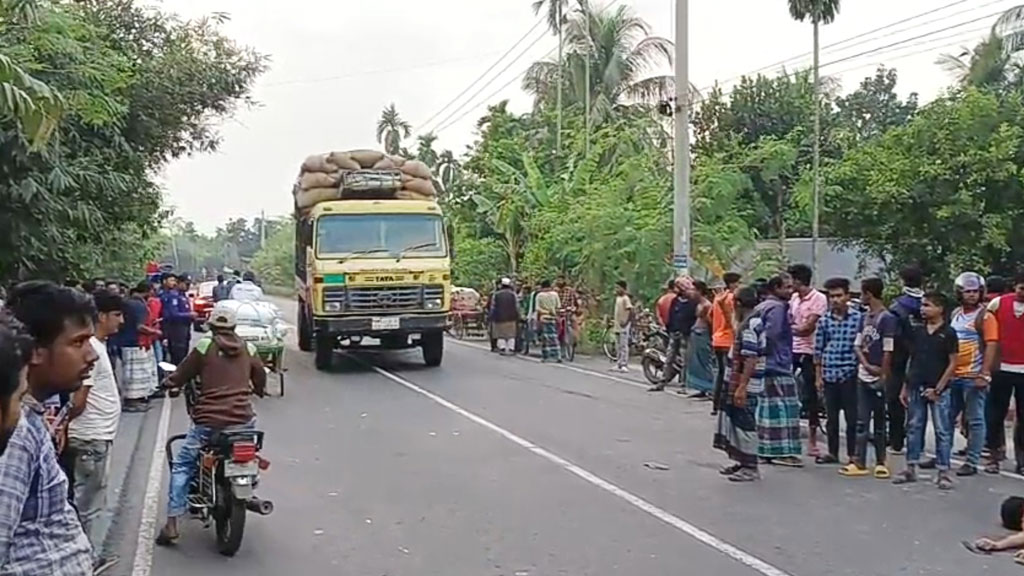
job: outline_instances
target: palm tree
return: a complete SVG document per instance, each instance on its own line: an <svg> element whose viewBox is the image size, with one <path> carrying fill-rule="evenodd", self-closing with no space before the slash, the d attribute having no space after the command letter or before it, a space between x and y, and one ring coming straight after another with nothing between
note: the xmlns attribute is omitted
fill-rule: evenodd
<svg viewBox="0 0 1024 576"><path fill-rule="evenodd" d="M33 77L22 69L7 56L0 54L0 118L11 118L17 121L24 135L32 148L37 149L46 143L58 124L64 108L63 99L46 85ZM10 13L14 20L24 23L35 23L37 7L35 0L9 0L0 2L0 22Z"/></svg>
<svg viewBox="0 0 1024 576"><path fill-rule="evenodd" d="M460 167L451 150L445 149L439 154L435 168L444 189L449 190L459 176Z"/></svg>
<svg viewBox="0 0 1024 576"><path fill-rule="evenodd" d="M1002 84L1009 79L1015 55L1024 49L1024 5L1019 5L1004 12L993 26L987 38L976 45L973 49L964 47L958 55L942 54L937 60L937 64L955 77L957 82L963 86L993 86Z"/></svg>
<svg viewBox="0 0 1024 576"><path fill-rule="evenodd" d="M788 0L789 14L796 20L803 22L809 18L813 27L813 53L814 99L813 188L812 249L812 270L817 271L819 227L821 127L820 122L821 105L820 100L820 47L819 28L821 24L831 24L836 18L840 9L840 0Z"/></svg>
<svg viewBox="0 0 1024 576"><path fill-rule="evenodd" d="M411 135L412 127L410 123L401 118L394 103L392 103L383 110L380 119L378 120L376 133L377 141L384 145L385 151L389 154L399 154L402 150L401 145L401 141Z"/></svg>
<svg viewBox="0 0 1024 576"><path fill-rule="evenodd" d="M669 96L674 91L674 78L669 75L648 75L653 67L672 64L673 44L667 39L650 35L651 30L648 24L624 4L613 8L576 10L567 22L565 33L567 52L564 57L567 77L559 83L558 62L547 60L536 62L527 70L523 80L523 89L533 94L537 100L543 100L560 86L564 88L569 104L585 105L589 94L594 119L604 118L614 107L637 103L652 104ZM588 63L592 73L587 73Z"/></svg>
<svg viewBox="0 0 1024 576"><path fill-rule="evenodd" d="M563 28L565 21L564 15L569 0L534 0L533 9L536 15L547 7L547 18L549 30L556 34L558 38L558 52L557 56L558 68L558 76L556 103L556 153L560 153L562 118L562 99L563 51L564 47L563 36Z"/></svg>

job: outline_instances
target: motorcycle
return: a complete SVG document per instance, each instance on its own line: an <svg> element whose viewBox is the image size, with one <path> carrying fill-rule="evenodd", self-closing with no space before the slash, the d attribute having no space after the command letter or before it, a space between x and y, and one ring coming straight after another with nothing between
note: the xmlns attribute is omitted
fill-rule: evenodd
<svg viewBox="0 0 1024 576"><path fill-rule="evenodd" d="M659 328L652 332L647 339L646 346L642 354L641 364L645 378L653 385L661 384L667 360L667 353L669 342L669 335L664 330ZM681 354L675 358L676 372L680 374L683 366L683 358Z"/></svg>
<svg viewBox="0 0 1024 576"><path fill-rule="evenodd" d="M225 430L214 433L199 451L195 477L191 480L187 501L190 515L201 520L206 528L214 523L218 552L225 556L234 556L241 546L247 511L265 516L272 514L274 507L272 501L261 499L254 494L259 482L260 472L268 469L271 463L260 455L263 445L264 432L256 430ZM197 382L189 382L179 391L170 391L171 398L183 393L187 410L190 417L198 395ZM165 448L169 467L173 461L173 445L186 439L185 433L168 438ZM159 367L169 374L177 369L173 364L161 363Z"/></svg>

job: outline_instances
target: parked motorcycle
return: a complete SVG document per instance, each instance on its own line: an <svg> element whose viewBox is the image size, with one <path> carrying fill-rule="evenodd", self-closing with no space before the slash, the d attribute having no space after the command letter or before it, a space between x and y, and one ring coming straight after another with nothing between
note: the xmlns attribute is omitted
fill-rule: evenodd
<svg viewBox="0 0 1024 576"><path fill-rule="evenodd" d="M649 335L646 347L642 355L641 364L645 378L653 385L661 384L667 360L667 353L669 341L669 335L662 329L657 329ZM677 373L681 373L683 365L683 358L680 354L676 359L676 365Z"/></svg>
<svg viewBox="0 0 1024 576"><path fill-rule="evenodd" d="M260 455L263 445L264 432L256 430L217 431L199 451L196 475L190 484L187 502L189 514L203 522L205 528L214 523L218 550L224 556L234 556L242 542L247 512L252 512L265 516L273 512L274 507L272 501L261 499L254 494L258 486L260 472L268 469L271 463ZM180 392L172 391L172 396L184 395L188 412L191 416L198 392L198 382L187 383ZM173 445L186 439L185 433L170 437L165 446L168 466L173 462ZM169 374L177 369L173 364L161 363L160 367Z"/></svg>

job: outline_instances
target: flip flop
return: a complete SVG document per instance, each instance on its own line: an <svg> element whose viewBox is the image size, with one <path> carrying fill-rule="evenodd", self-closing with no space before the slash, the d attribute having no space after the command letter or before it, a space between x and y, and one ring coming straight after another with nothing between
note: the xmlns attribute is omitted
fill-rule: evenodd
<svg viewBox="0 0 1024 576"><path fill-rule="evenodd" d="M172 537L168 535L162 529L156 539L155 543L159 546L168 547L176 545L177 542L180 537L180 533L178 536Z"/></svg>

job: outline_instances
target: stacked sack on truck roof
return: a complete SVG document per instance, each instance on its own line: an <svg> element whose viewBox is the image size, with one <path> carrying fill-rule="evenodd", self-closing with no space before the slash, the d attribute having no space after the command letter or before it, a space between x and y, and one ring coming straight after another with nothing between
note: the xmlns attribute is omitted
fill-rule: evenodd
<svg viewBox="0 0 1024 576"><path fill-rule="evenodd" d="M398 199L415 200L436 200L436 193L430 169L425 163L371 150L355 150L344 152L334 152L310 156L303 163L293 191L296 209L303 212L321 202L353 197L366 197L365 193L360 196L348 193L340 187L344 173L357 170L398 170L401 178L401 187L393 191L387 191L387 197Z"/></svg>

